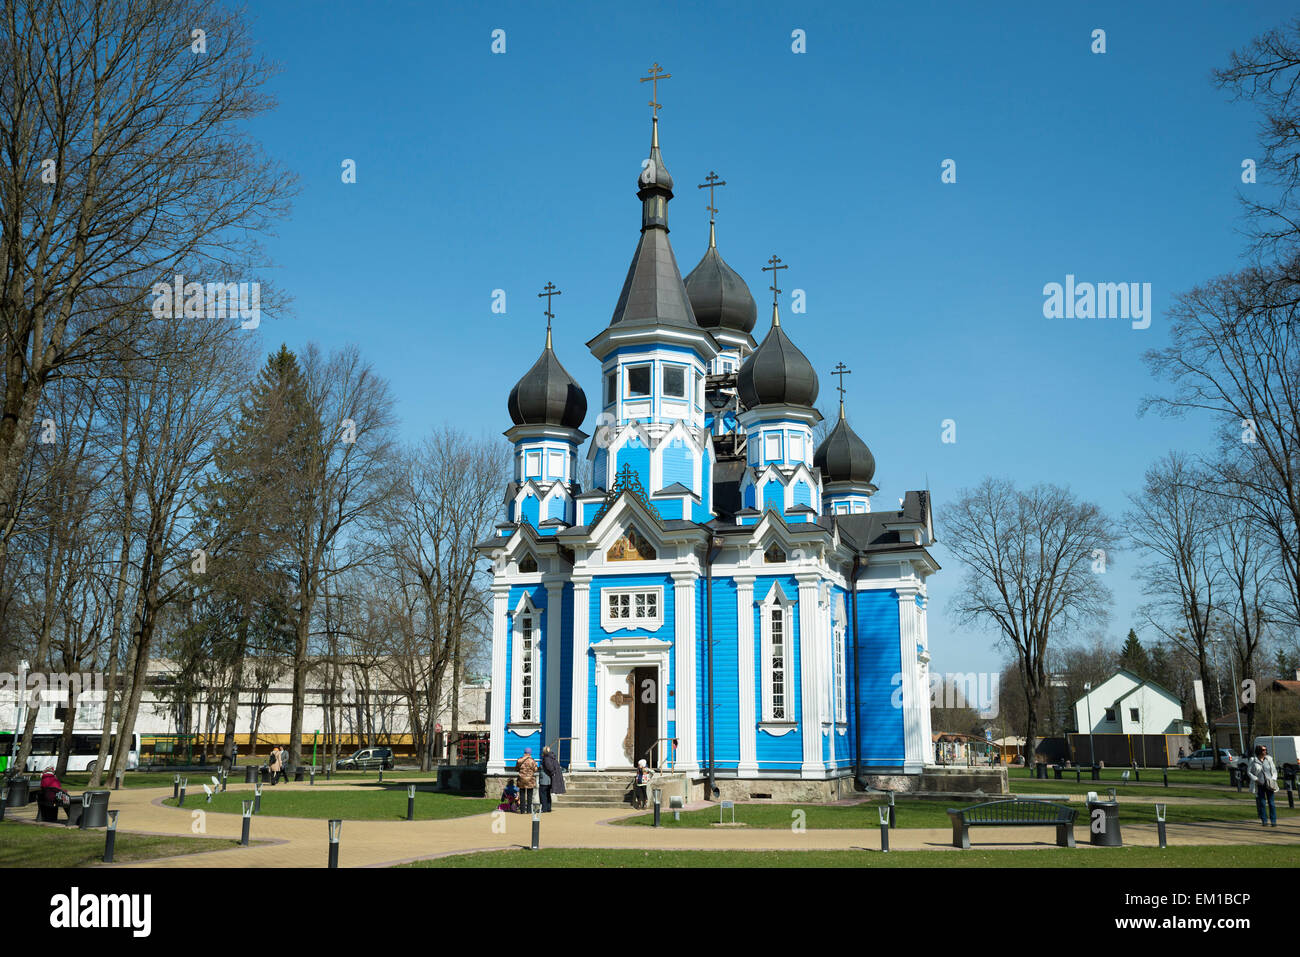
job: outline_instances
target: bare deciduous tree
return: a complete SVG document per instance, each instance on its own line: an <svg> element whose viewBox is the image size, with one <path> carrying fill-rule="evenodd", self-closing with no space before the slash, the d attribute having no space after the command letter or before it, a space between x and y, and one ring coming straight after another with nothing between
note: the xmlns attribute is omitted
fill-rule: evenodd
<svg viewBox="0 0 1300 957"><path fill-rule="evenodd" d="M253 55L247 17L212 0L6 0L0 7L0 334L0 561L6 553L17 515L16 490L37 407L50 378L120 351L143 349L142 330L160 322L151 308L155 283L171 284L177 274L199 281L251 280L249 272L261 259L254 237L284 208L293 181L265 159L242 125L272 105L261 89L271 71ZM190 32L202 23L202 45Z"/></svg>
<svg viewBox="0 0 1300 957"><path fill-rule="evenodd" d="M964 562L966 573L954 604L960 620L994 628L1015 654L1025 706L1026 753L1032 757L1036 747L1041 702L1047 687L1046 655L1052 636L1086 622L1104 620L1111 595L1103 580L1117 539L1113 524L1097 505L1076 499L1067 489L1043 483L1021 492L1008 480L987 478L975 488L961 491L956 501L944 511L941 521L948 547Z"/></svg>

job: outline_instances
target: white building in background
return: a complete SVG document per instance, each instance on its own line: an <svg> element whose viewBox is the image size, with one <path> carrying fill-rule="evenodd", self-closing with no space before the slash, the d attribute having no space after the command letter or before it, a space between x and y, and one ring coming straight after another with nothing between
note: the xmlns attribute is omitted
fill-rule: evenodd
<svg viewBox="0 0 1300 957"><path fill-rule="evenodd" d="M1187 734L1191 727L1183 718L1183 704L1181 699L1167 689L1123 668L1074 703L1076 726L1081 733L1160 734Z"/></svg>
<svg viewBox="0 0 1300 957"><path fill-rule="evenodd" d="M345 678L342 695L347 707L335 708L341 740L347 749L372 744L391 744L399 754L410 750L411 740L407 698L387 679L382 663L365 668L363 685ZM141 701L134 731L142 737L215 734L218 748L225 729L225 696L201 691L192 697L187 711L168 690L180 668L175 662L162 659L150 662L148 685ZM273 744L287 744L292 722L292 663L285 661L283 670L265 683L264 690L245 688L241 693L234 735L240 754L249 754L255 719L258 753L267 753ZM68 700L67 682L40 675L23 679L28 691L25 708L39 707L36 728L40 734L61 732ZM460 682L457 730L461 736L487 738L491 702L490 683L484 678ZM106 676L86 673L79 678L74 730L80 733L100 730L103 721ZM323 744L329 726L320 679L309 676L302 726L304 753L309 753L314 740ZM0 687L0 732L14 732L20 723L18 676ZM443 692L435 720L444 748L452 724L450 687ZM34 690L49 689L37 705ZM354 674L359 665L345 667Z"/></svg>

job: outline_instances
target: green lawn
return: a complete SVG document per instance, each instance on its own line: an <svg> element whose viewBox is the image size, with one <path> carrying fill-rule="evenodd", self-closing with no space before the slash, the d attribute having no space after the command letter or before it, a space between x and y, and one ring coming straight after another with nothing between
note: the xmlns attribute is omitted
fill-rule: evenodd
<svg viewBox="0 0 1300 957"><path fill-rule="evenodd" d="M0 868L48 867L53 868L85 867L101 862L105 843L105 831L101 829L83 831L75 828L43 827L6 820L0 823ZM115 842L114 862L140 861L238 847L238 840L141 835L119 832Z"/></svg>
<svg viewBox="0 0 1300 957"><path fill-rule="evenodd" d="M840 829L879 828L878 804L842 805L805 805L736 803L735 820L749 827L764 829L789 829L796 820L795 811L804 811L803 825L811 829ZM1228 805L1189 804L1167 806L1167 821L1171 824L1199 822L1226 822L1257 819L1253 802ZM913 801L896 802L896 823L899 828L944 828L952 826L946 811L949 807L961 808L976 802ZM683 812L680 821L674 821L671 812L661 813L661 823L664 827L707 828L718 824L720 812L724 821L731 822L730 812L713 807ZM1153 802L1121 802L1120 823L1155 823ZM653 824L653 814L615 820L615 824L649 826ZM1079 810L1076 827L1087 827L1086 808L1082 801L1070 803ZM1299 813L1283 807L1278 808L1279 818Z"/></svg>
<svg viewBox="0 0 1300 957"><path fill-rule="evenodd" d="M662 867L687 868L876 867L974 867L1073 868L1121 867L1216 868L1293 868L1300 864L1300 847L1263 845L1257 846L1173 847L1165 849L1140 847L1015 850L901 851L884 854L876 851L671 851L624 849L544 849L536 852L520 849L450 856L400 866L443 868L541 868L574 867L591 868Z"/></svg>
<svg viewBox="0 0 1300 957"><path fill-rule="evenodd" d="M260 814L270 816L355 820L405 820L408 798L405 789L361 789L281 790L268 786L263 789ZM488 813L498 805L497 799L470 797L447 793L416 792L415 817L419 820L445 819ZM251 789L216 794L209 805L201 789L196 794L187 793L184 808L238 814L242 813L242 800L252 800ZM164 802L168 806L176 807L176 801L170 797Z"/></svg>

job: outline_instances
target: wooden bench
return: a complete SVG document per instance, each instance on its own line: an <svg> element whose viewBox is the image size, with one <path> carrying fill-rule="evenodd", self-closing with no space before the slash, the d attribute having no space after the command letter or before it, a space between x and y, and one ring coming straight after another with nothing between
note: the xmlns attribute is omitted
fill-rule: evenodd
<svg viewBox="0 0 1300 957"><path fill-rule="evenodd" d="M961 809L947 809L953 828L953 847L970 849L969 828L973 826L1025 826L1050 825L1056 827L1056 845L1064 847L1075 847L1073 827L1078 813L1077 809L1040 800L1009 799L978 804Z"/></svg>

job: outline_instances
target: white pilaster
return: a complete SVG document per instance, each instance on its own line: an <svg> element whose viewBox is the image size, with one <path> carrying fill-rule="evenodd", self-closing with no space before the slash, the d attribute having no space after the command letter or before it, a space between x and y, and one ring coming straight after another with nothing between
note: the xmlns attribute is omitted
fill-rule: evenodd
<svg viewBox="0 0 1300 957"><path fill-rule="evenodd" d="M927 613L928 599L923 593L921 604L917 611L919 643L924 650L921 655L919 674L921 694L920 709L921 709L922 741L926 748L923 752L925 763L933 762L932 733L932 717L931 712L932 696L931 692L930 655L928 648L928 634Z"/></svg>
<svg viewBox="0 0 1300 957"><path fill-rule="evenodd" d="M922 738L923 729L922 724L917 646L918 628L917 587L913 585L902 585L897 589L899 606L902 709L905 755L904 769L908 773L918 773L926 762L926 748Z"/></svg>
<svg viewBox="0 0 1300 957"><path fill-rule="evenodd" d="M542 740L542 745L547 746L560 735L562 634L562 618L563 582L547 581L545 585L547 596L547 612L545 616L546 639L544 656L545 692L545 707ZM536 759L540 760L540 751Z"/></svg>
<svg viewBox="0 0 1300 957"><path fill-rule="evenodd" d="M506 624L509 583L500 582L492 585L493 605L492 630L492 666L491 687L495 693L491 694L490 727L491 755L487 770L488 774L505 773L504 755L507 689L511 687L507 658L507 646Z"/></svg>
<svg viewBox="0 0 1300 957"><path fill-rule="evenodd" d="M820 668L820 651L818 637L818 576L801 574L796 576L798 581L800 650L799 657L801 672L800 693L803 758L802 772L804 777L824 777L825 766L822 755L821 715L819 706Z"/></svg>
<svg viewBox="0 0 1300 957"><path fill-rule="evenodd" d="M676 660L675 688L673 697L676 734L678 741L676 770L688 773L698 771L698 747L695 714L696 703L695 602L695 576L693 572L673 572L675 616L674 645Z"/></svg>
<svg viewBox="0 0 1300 957"><path fill-rule="evenodd" d="M738 677L739 764L737 773L741 777L756 776L758 771L756 755L756 699L753 626L754 614L753 577L738 576L734 579L737 585Z"/></svg>
<svg viewBox="0 0 1300 957"><path fill-rule="evenodd" d="M590 579L575 579L573 581L573 643L572 718L571 741L572 751L571 770L589 770L591 766L588 757L589 743L586 736L589 681L588 675L589 661L588 651L590 610L589 605Z"/></svg>

